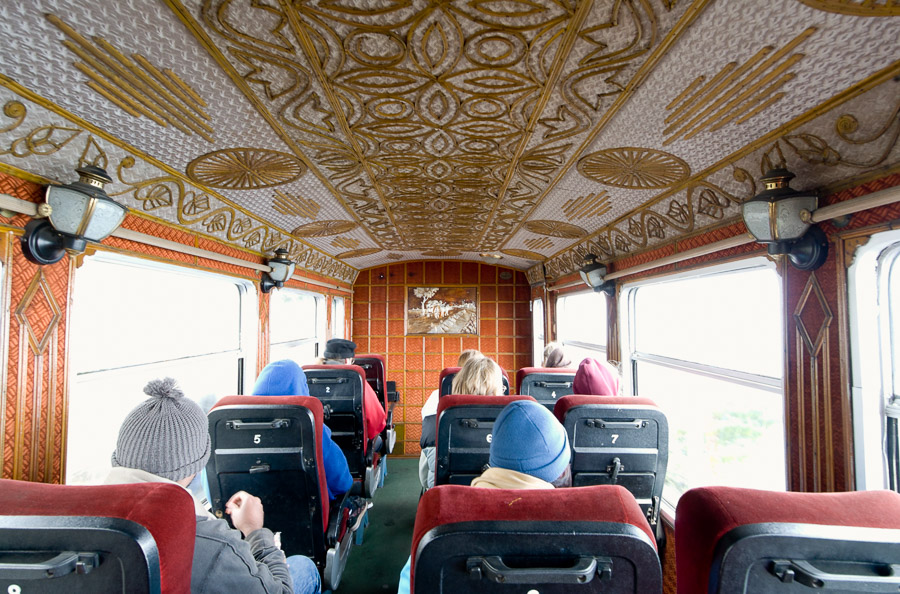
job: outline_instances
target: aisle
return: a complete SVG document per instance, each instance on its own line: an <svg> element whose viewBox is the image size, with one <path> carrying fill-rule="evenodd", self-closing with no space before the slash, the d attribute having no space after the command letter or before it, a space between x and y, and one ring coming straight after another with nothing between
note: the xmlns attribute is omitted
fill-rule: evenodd
<svg viewBox="0 0 900 594"><path fill-rule="evenodd" d="M375 493L375 506L370 510L370 523L366 530L363 545L354 547L336 594L394 594L397 590L399 574L409 555L417 505L421 486L418 479L418 458L399 459L392 457L388 459L388 473L384 487Z"/></svg>

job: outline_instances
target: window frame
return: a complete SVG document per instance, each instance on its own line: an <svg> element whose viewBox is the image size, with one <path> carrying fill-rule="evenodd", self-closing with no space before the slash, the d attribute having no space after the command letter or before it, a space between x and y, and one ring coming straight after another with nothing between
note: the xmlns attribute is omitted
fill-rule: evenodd
<svg viewBox="0 0 900 594"><path fill-rule="evenodd" d="M641 287L696 278L762 268L779 272L777 265L766 257L754 256L734 261L678 272L658 275L622 284L619 297L626 307L619 307L618 316L622 340L621 349L623 394L635 395L638 385L638 363L645 362L701 376L767 391L781 396L784 446L784 482L786 490L790 484L790 466L788 462L789 431L788 420L788 401L784 390L786 359L782 364L782 377L779 379L764 375L724 368L713 365L636 351L635 346L637 342L635 317L637 292ZM660 505L669 519L675 518L675 508L664 498ZM784 333L784 320L782 320L782 341ZM782 302L784 293L782 280Z"/></svg>
<svg viewBox="0 0 900 594"><path fill-rule="evenodd" d="M64 448L65 454L62 470L65 482L70 479L69 471L73 466L69 464L70 440L74 434L70 426L74 392L81 383L118 381L122 378L131 377L136 373L145 374L147 378L165 377L174 365L180 365L193 361L213 362L218 357L233 355L238 363L234 378L235 383L226 395L234 393L242 394L255 382L259 327L259 302L257 282L228 273L194 268L171 262L166 262L144 258L137 254L126 254L102 250L91 257L91 264L107 264L160 272L172 275L172 287L177 291L178 277L207 278L231 286L238 291L237 347L163 359L148 360L105 368L99 367L81 371L73 364L67 366L67 380L69 398ZM68 311L69 331L74 329L72 323L75 318L78 301L78 272L72 278L72 302L74 306Z"/></svg>
<svg viewBox="0 0 900 594"><path fill-rule="evenodd" d="M533 366L540 367L543 362L543 351L547 343L545 330L546 324L544 301L542 297L538 297L530 301L533 336L532 344ZM538 320L537 311L539 305L540 313L540 320Z"/></svg>
<svg viewBox="0 0 900 594"><path fill-rule="evenodd" d="M892 398L900 395L894 393L893 354L900 344L892 345L891 326L891 315L900 315L900 310L893 312L890 306L890 279L893 274L900 274L900 229L873 233L867 243L859 248L847 272L850 343L851 408L852 414L855 488L859 490L882 489L890 488L887 447L887 415Z"/></svg>
<svg viewBox="0 0 900 594"><path fill-rule="evenodd" d="M310 337L306 337L296 338L285 341L273 342L271 338L271 319L272 305L270 296L269 313L270 332L269 347L270 354L273 347L288 348L290 349L303 346L310 344L314 344L314 356L317 357L323 352L326 332L328 322L327 317L327 310L326 297L321 294L306 290L284 287L278 290L293 293L312 296L315 307L315 334Z"/></svg>
<svg viewBox="0 0 900 594"><path fill-rule="evenodd" d="M556 329L557 327L556 339L563 347L570 346L580 350L587 351L598 354L598 358L607 359L608 348L609 298L605 293L593 291L589 289L574 291L565 293L556 297ZM565 299L582 295L598 295L603 299L605 324L603 325L604 335L604 343L601 344L572 339L566 339L560 329L559 318L560 314L565 308ZM580 360L573 359L572 362L575 367Z"/></svg>

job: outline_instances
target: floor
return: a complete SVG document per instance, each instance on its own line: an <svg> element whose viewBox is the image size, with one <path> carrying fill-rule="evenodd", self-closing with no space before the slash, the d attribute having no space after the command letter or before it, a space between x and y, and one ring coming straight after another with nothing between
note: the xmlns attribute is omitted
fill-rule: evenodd
<svg viewBox="0 0 900 594"><path fill-rule="evenodd" d="M418 458L400 458L390 457L388 461L388 472L383 487L375 493L374 505L369 512L369 524L365 531L363 544L352 549L337 592L341 594L373 594L396 593L401 570L409 555L417 505L421 487L418 478Z"/></svg>

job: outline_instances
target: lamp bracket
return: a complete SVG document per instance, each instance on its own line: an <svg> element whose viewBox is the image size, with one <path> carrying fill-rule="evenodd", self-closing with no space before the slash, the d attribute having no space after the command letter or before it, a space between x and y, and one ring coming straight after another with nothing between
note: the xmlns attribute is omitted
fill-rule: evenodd
<svg viewBox="0 0 900 594"><path fill-rule="evenodd" d="M23 254L30 262L40 265L48 265L60 261L66 252L66 247L62 236L53 227L47 219L33 219L25 225L25 233L20 239Z"/></svg>
<svg viewBox="0 0 900 594"><path fill-rule="evenodd" d="M823 265L828 255L828 240L826 234L817 226L812 226L803 236L792 244L788 257L792 265L797 269L811 271L817 269Z"/></svg>

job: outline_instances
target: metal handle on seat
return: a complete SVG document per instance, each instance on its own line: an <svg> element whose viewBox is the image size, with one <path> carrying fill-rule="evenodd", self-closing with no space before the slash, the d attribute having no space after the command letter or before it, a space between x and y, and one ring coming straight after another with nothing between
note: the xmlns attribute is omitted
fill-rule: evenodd
<svg viewBox="0 0 900 594"><path fill-rule="evenodd" d="M27 579L55 578L73 573L86 574L100 565L99 554L94 552L85 552L63 551L51 559L33 563L22 562L10 563L0 563L0 578L14 580Z"/></svg>
<svg viewBox="0 0 900 594"><path fill-rule="evenodd" d="M588 427L592 427L610 429L640 429L648 425L648 421L641 419L637 419L626 421L609 421L602 419L585 419L585 422Z"/></svg>
<svg viewBox="0 0 900 594"><path fill-rule="evenodd" d="M349 381L347 378L341 377L334 378L334 377L321 378L313 377L308 377L308 383L315 384L339 384L346 383Z"/></svg>
<svg viewBox="0 0 900 594"><path fill-rule="evenodd" d="M226 427L230 429L239 430L253 430L280 429L289 428L291 424L290 419L278 418L270 421L254 422L246 422L239 420L230 420L226 422Z"/></svg>
<svg viewBox="0 0 900 594"><path fill-rule="evenodd" d="M534 385L539 387L552 388L571 388L573 383L569 381L562 382L542 381L537 381Z"/></svg>
<svg viewBox="0 0 900 594"><path fill-rule="evenodd" d="M772 562L769 571L784 583L798 583L813 589L835 589L868 592L897 592L900 585L900 565L894 564L869 564L883 570L884 576L841 574L825 572L815 567L807 561L789 560L777 560Z"/></svg>
<svg viewBox="0 0 900 594"><path fill-rule="evenodd" d="M486 579L498 583L535 584L540 583L573 584L584 584L590 582L594 577L598 573L601 579L612 579L612 558L580 557L572 567L557 568L553 567L521 568L509 568L500 556L488 556L467 558L467 570L471 579L475 580Z"/></svg>

